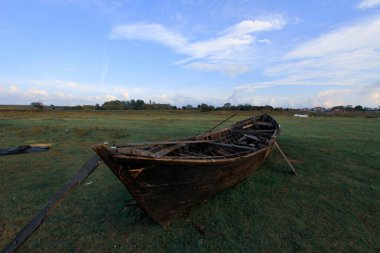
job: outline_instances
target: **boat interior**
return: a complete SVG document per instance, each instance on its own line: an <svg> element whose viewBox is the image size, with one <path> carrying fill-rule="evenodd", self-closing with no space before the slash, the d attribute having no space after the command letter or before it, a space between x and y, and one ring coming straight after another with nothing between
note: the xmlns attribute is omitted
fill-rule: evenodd
<svg viewBox="0 0 380 253"><path fill-rule="evenodd" d="M230 127L211 132L208 132L191 138L174 141L151 143L133 143L116 145L113 149L118 155L135 156L156 158L169 157L172 159L221 159L238 156L257 151L268 146L268 141L278 134L279 128L275 121L266 120L265 115L257 117L253 117L247 120L235 124Z"/></svg>

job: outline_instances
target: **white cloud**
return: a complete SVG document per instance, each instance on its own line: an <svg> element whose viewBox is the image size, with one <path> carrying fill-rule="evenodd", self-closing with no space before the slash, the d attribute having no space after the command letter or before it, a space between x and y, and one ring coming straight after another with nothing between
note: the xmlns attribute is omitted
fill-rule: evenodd
<svg viewBox="0 0 380 253"><path fill-rule="evenodd" d="M187 63L186 67L192 69L200 71L211 72L216 71L225 73L230 76L235 76L249 71L250 70L248 66L244 65L236 64L225 64L227 65L209 63L205 62L193 62L188 64Z"/></svg>
<svg viewBox="0 0 380 253"><path fill-rule="evenodd" d="M380 0L363 0L359 3L358 8L361 9L368 9L374 7L378 5L380 5Z"/></svg>
<svg viewBox="0 0 380 253"><path fill-rule="evenodd" d="M129 93L127 91L123 91L125 92L122 92L123 99L128 99L129 97Z"/></svg>
<svg viewBox="0 0 380 253"><path fill-rule="evenodd" d="M12 94L14 94L20 92L20 90L17 86L13 85L10 86L8 91Z"/></svg>
<svg viewBox="0 0 380 253"><path fill-rule="evenodd" d="M318 38L299 46L284 56L288 59L311 57L317 57L362 49L376 49L380 47L380 18L378 17L366 22L361 22L355 25L333 31Z"/></svg>
<svg viewBox="0 0 380 253"><path fill-rule="evenodd" d="M49 95L47 91L42 90L33 88L32 88L28 90L29 94L33 96L37 96L46 97Z"/></svg>
<svg viewBox="0 0 380 253"><path fill-rule="evenodd" d="M352 97L353 91L350 89L339 89L341 90L335 89L331 89L329 90L325 90L318 93L314 102L315 107L316 106L321 106L325 107L330 108L334 106L352 104L354 101L351 99L353 98L347 99L348 97Z"/></svg>
<svg viewBox="0 0 380 253"><path fill-rule="evenodd" d="M325 34L297 46L283 57L274 62L264 70L264 74L271 80L264 84L280 86L283 85L301 85L303 90L310 86L340 87L341 88L328 89L303 102L315 105L319 104L326 106L341 104L364 104L367 106L377 106L377 96L368 94L377 94L371 84L380 82L380 16L375 16L348 26L328 32ZM263 83L252 83L251 86L262 85Z"/></svg>
<svg viewBox="0 0 380 253"><path fill-rule="evenodd" d="M117 97L112 95L107 94L107 95L104 96L106 100L106 101L117 100Z"/></svg>
<svg viewBox="0 0 380 253"><path fill-rule="evenodd" d="M269 45L271 42L269 39L262 39L258 40L258 42Z"/></svg>
<svg viewBox="0 0 380 253"><path fill-rule="evenodd" d="M363 87L351 87L348 89L330 89L319 92L314 100L314 104L318 103L326 107L330 107L340 105L360 105L365 106L376 107L380 106L380 83L375 83L377 84L367 85Z"/></svg>
<svg viewBox="0 0 380 253"><path fill-rule="evenodd" d="M68 80L28 80L25 82L27 85L31 85L48 88L54 87L55 90L60 90L64 91L71 90L79 90L85 92L87 92L91 90L95 85L91 84L79 83L74 81Z"/></svg>
<svg viewBox="0 0 380 253"><path fill-rule="evenodd" d="M131 25L120 25L116 26L112 29L110 37L114 39L134 39L146 41L153 41L158 43L169 47L179 52L187 52L188 44L187 40L179 34L174 32L159 24L135 24Z"/></svg>
<svg viewBox="0 0 380 253"><path fill-rule="evenodd" d="M128 100L132 94L133 99L146 98L142 96L145 88L139 87L107 86L103 88L99 87L96 89L93 88L100 85L95 84L77 83L77 82L61 80L33 80L14 82L4 81L0 80L0 100L2 104L28 104L32 102L42 100L45 104L66 105L77 105L101 103L111 100Z"/></svg>
<svg viewBox="0 0 380 253"><path fill-rule="evenodd" d="M256 39L253 34L257 32L264 32L282 29L286 23L282 17L277 17L270 20L244 20L237 24L231 26L222 31L215 37L207 40L191 41L180 34L169 29L159 24L143 24L121 25L115 26L111 32L110 37L114 39L132 39L146 41L152 41L168 47L175 52L189 56L189 58L176 63L196 70L219 71L223 72L229 75L234 75L249 71L247 61L251 61L250 52ZM239 71L232 70L231 66L235 67L239 66ZM266 39L259 41L266 44L270 41Z"/></svg>
<svg viewBox="0 0 380 253"><path fill-rule="evenodd" d="M360 87L356 86L332 88L327 87L320 91L306 91L306 93L301 96L297 96L297 91L292 94L277 92L272 94L270 91L281 89L281 85L262 84L256 83L258 84L252 84L237 86L229 97L224 101L236 104L242 104L246 103L254 105L271 105L275 107L288 107L299 108L321 106L328 108L340 105L359 105L371 107L376 107L380 106L380 83Z"/></svg>
<svg viewBox="0 0 380 253"><path fill-rule="evenodd" d="M235 25L231 26L224 30L224 31L220 33L227 36L238 36L248 34L255 32L264 31L269 31L282 29L286 23L282 17L278 17L280 18L273 19L269 21L267 20L245 20Z"/></svg>

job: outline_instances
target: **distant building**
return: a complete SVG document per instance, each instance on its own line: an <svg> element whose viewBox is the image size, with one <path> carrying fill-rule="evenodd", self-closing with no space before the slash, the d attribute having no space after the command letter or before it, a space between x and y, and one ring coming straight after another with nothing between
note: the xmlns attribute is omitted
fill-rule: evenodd
<svg viewBox="0 0 380 253"><path fill-rule="evenodd" d="M322 107L315 107L310 110L313 112L326 112L326 108Z"/></svg>

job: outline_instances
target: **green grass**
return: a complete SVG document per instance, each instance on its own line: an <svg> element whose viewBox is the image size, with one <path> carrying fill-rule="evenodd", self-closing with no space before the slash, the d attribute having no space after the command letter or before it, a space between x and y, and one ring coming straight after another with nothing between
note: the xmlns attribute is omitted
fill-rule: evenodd
<svg viewBox="0 0 380 253"><path fill-rule="evenodd" d="M105 166L101 165L87 180L68 196L21 248L20 252L242 252L379 252L380 208L380 118L317 117L309 118L299 118L282 115L276 115L283 130L279 142L300 175L294 177L276 149L257 173L242 183L220 194L192 210L188 216L173 222L171 226L165 229L156 224L138 208L126 207L125 202L131 198L123 186ZM0 249L4 246L40 209L55 192L94 154L90 145L101 142L127 142L165 140L180 138L204 132L232 113L162 112L60 112L0 112L0 136L2 148L34 143L54 143L49 152L0 157ZM205 236L198 232L193 224L205 226ZM239 114L228 123L246 118L249 114Z"/></svg>

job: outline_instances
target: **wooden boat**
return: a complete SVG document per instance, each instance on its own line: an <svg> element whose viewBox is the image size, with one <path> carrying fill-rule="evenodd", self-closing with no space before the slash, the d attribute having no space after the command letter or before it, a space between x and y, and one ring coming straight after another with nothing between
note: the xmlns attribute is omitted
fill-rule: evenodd
<svg viewBox="0 0 380 253"><path fill-rule="evenodd" d="M141 208L152 218L163 226L167 225L169 221L184 214L193 206L211 197L221 191L242 181L254 173L265 160L272 150L274 143L280 132L280 128L277 122L270 116L266 114L252 117L234 124L229 127L176 141L151 143L131 143L123 145L117 145L110 148L102 144L93 147L96 152L112 171L122 182Z"/></svg>

